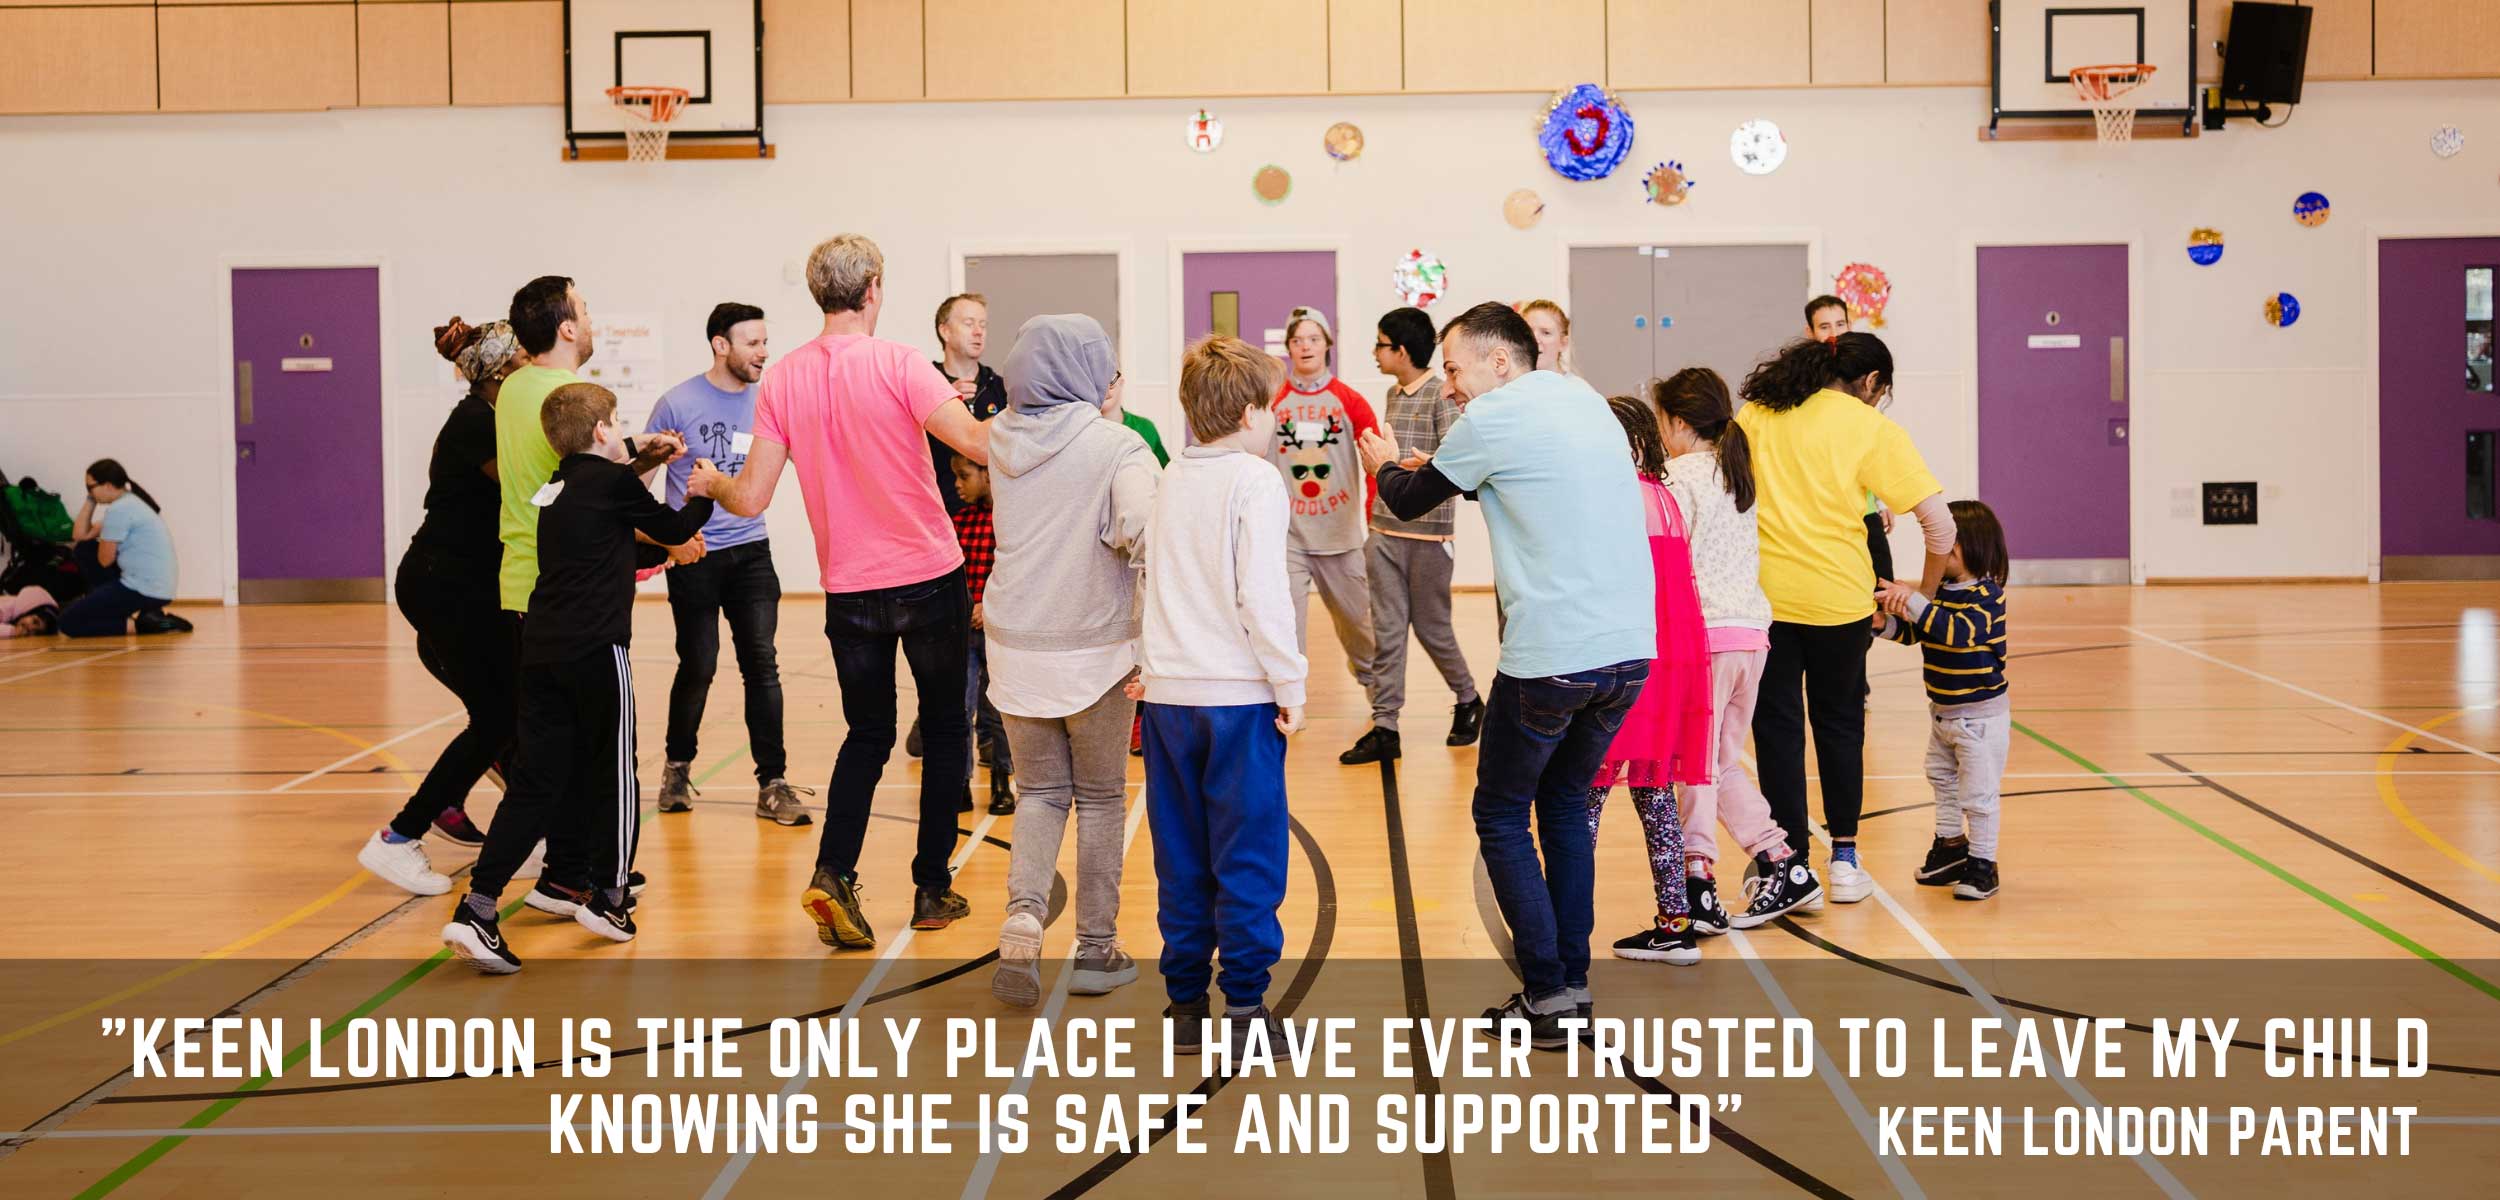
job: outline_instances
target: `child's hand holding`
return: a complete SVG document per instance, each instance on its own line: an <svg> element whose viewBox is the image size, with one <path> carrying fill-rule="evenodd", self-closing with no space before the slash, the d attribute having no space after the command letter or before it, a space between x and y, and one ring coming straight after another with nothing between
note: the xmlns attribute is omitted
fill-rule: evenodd
<svg viewBox="0 0 2500 1200"><path fill-rule="evenodd" d="M972 605L970 620L970 627L975 630L982 630L985 626L984 604L977 602Z"/></svg>
<svg viewBox="0 0 2500 1200"><path fill-rule="evenodd" d="M1132 673L1123 684L1123 693L1125 697L1133 701L1142 701L1146 693L1141 674Z"/></svg>
<svg viewBox="0 0 2500 1200"><path fill-rule="evenodd" d="M1882 612L1907 620L1912 617L1908 597L1918 594L1915 587L1891 580L1885 580L1876 590L1876 600Z"/></svg>
<svg viewBox="0 0 2500 1200"><path fill-rule="evenodd" d="M1276 726L1280 733L1290 736L1298 732L1303 726L1303 707L1298 705L1294 706L1285 706L1279 705Z"/></svg>

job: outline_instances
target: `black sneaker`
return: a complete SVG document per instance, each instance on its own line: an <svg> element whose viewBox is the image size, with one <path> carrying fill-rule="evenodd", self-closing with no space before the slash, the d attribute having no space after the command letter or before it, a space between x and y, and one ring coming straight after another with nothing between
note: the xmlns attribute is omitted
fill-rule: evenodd
<svg viewBox="0 0 2500 1200"><path fill-rule="evenodd" d="M1998 867L1994 860L1971 857L1967 862L1953 893L1955 900L1988 900L1998 892L2000 885Z"/></svg>
<svg viewBox="0 0 2500 1200"><path fill-rule="evenodd" d="M990 798L987 812L994 815L1012 815L1016 810L1016 795L1012 789L1012 773L991 768L989 779Z"/></svg>
<svg viewBox="0 0 2500 1200"><path fill-rule="evenodd" d="M802 907L817 925L819 938L826 946L844 949L867 949L876 946L875 936L863 913L856 882L818 868L802 897Z"/></svg>
<svg viewBox="0 0 2500 1200"><path fill-rule="evenodd" d="M477 828L462 807L455 806L446 808L436 815L431 822L432 829L447 839L464 846L482 846L486 836L484 831Z"/></svg>
<svg viewBox="0 0 2500 1200"><path fill-rule="evenodd" d="M1461 747L1475 744L1479 739L1486 706L1481 698L1459 704L1454 708L1452 725L1445 744L1451 747Z"/></svg>
<svg viewBox="0 0 2500 1200"><path fill-rule="evenodd" d="M1714 878L1688 874L1687 883L1688 910L1691 915L1691 932L1699 936L1715 936L1725 934L1730 927L1728 914L1720 902Z"/></svg>
<svg viewBox="0 0 2500 1200"><path fill-rule="evenodd" d="M957 813L970 813L976 810L976 806L970 786L967 784L962 791L958 806Z"/></svg>
<svg viewBox="0 0 2500 1200"><path fill-rule="evenodd" d="M1640 932L1617 941L1612 945L1615 957L1635 961L1662 962L1674 965L1695 965L1701 958L1697 937L1689 926L1680 930L1670 930L1662 922Z"/></svg>
<svg viewBox="0 0 2500 1200"><path fill-rule="evenodd" d="M526 906L536 911L559 917L572 917L585 896L586 889L571 887L546 878L542 876L524 900Z"/></svg>
<svg viewBox="0 0 2500 1200"><path fill-rule="evenodd" d="M968 901L949 887L916 888L914 900L914 915L911 925L912 929L925 931L943 929L955 921L969 915L970 911Z"/></svg>
<svg viewBox="0 0 2500 1200"><path fill-rule="evenodd" d="M592 932L615 942L631 942L637 933L633 918L633 901L629 895L622 904L611 904L602 889L590 889L572 914L576 922Z"/></svg>
<svg viewBox="0 0 2500 1200"><path fill-rule="evenodd" d="M629 871L627 879L627 890L629 904L642 893L647 884L647 880L643 873L636 871Z"/></svg>
<svg viewBox="0 0 2500 1200"><path fill-rule="evenodd" d="M1735 929L1750 929L1822 898L1823 888L1802 855L1793 855L1783 863L1762 862L1760 874L1747 882L1748 909L1745 913L1734 916L1730 923Z"/></svg>
<svg viewBox="0 0 2500 1200"><path fill-rule="evenodd" d="M1238 1067L1248 1052L1248 1042L1253 1026L1264 1026L1266 1042L1271 1061L1285 1061L1290 1051L1282 1023L1262 1003L1250 1012L1241 1014L1227 1012L1224 1019L1225 1034L1233 1063Z"/></svg>
<svg viewBox="0 0 2500 1200"><path fill-rule="evenodd" d="M1515 993L1501 1005L1484 1011L1483 1018L1493 1021L1523 1021L1528 1025L1530 1046L1540 1050L1554 1051L1566 1048L1571 1039L1560 1023L1565 1013L1539 1013L1534 1011L1524 993Z"/></svg>
<svg viewBox="0 0 2500 1200"><path fill-rule="evenodd" d="M904 748L907 756L916 759L923 758L924 744L919 720L915 718L904 739Z"/></svg>
<svg viewBox="0 0 2500 1200"><path fill-rule="evenodd" d="M1951 886L1962 879L1969 859L1967 842L1957 839L1950 842L1939 836L1934 840L1924 861L1917 871L1916 883L1923 886Z"/></svg>
<svg viewBox="0 0 2500 1200"><path fill-rule="evenodd" d="M453 918L442 928L441 937L447 949L470 966L483 973L499 975L517 973L522 967L521 960L512 952L500 930L499 922L494 915L480 916L464 900L455 903Z"/></svg>
<svg viewBox="0 0 2500 1200"><path fill-rule="evenodd" d="M1212 1014L1209 1001L1203 996L1191 1002L1171 1002L1163 1012L1171 1045L1175 1050L1193 1053L1199 1050L1203 1042L1204 1026Z"/></svg>
<svg viewBox="0 0 2500 1200"><path fill-rule="evenodd" d="M138 613L133 620L133 631L138 634L147 635L193 632L193 626L184 618L158 610Z"/></svg>
<svg viewBox="0 0 2500 1200"><path fill-rule="evenodd" d="M1339 762L1344 765L1363 765L1401 758L1400 734L1397 730L1375 727L1366 733L1350 748L1339 755Z"/></svg>

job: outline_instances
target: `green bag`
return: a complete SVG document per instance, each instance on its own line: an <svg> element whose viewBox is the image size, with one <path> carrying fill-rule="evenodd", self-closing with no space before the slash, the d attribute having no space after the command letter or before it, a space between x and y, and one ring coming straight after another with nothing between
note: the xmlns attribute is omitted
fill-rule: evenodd
<svg viewBox="0 0 2500 1200"><path fill-rule="evenodd" d="M0 486L0 501L4 501L19 527L30 536L52 542L69 542L74 529L72 519L58 494L42 490L29 476L14 486Z"/></svg>

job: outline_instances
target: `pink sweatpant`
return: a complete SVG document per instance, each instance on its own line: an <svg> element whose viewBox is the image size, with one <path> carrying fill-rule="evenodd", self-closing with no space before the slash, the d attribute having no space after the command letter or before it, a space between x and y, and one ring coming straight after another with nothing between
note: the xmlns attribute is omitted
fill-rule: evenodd
<svg viewBox="0 0 2500 1200"><path fill-rule="evenodd" d="M1710 657L1713 692L1714 785L1685 788L1684 834L1687 857L1716 864L1718 857L1714 826L1723 824L1748 857L1786 846L1785 835L1773 819L1767 800L1745 770L1741 755L1747 739L1768 649L1713 652Z"/></svg>

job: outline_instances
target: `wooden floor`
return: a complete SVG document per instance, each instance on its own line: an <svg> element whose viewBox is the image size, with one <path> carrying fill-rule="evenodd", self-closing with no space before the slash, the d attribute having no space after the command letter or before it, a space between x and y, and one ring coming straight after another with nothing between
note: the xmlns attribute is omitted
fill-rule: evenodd
<svg viewBox="0 0 2500 1200"><path fill-rule="evenodd" d="M2256 1016L2340 1012L2431 1017L2439 1072L2395 1083L2264 1081L2253 1058L2237 1064L2272 1103L2403 1103L2446 1122L2414 1128L2412 1160L1877 1159L1853 1116L1921 1093L1923 1078L1579 1081L1579 1090L1742 1092L1705 1156L1373 1155L1318 1160L1076 1154L904 1156L546 1156L547 1096L568 1090L718 1090L723 1084L649 1082L628 1062L611 1081L461 1079L377 1087L127 1079L127 1045L97 1033L103 1017L247 1012L254 1016L647 1015L1011 1016L987 991L1013 818L967 817L957 883L976 913L950 930L906 936L914 762L889 767L862 869L878 952L829 957L796 907L818 834L755 821L735 668L725 661L710 704L695 813L647 818L638 865L651 876L638 942L618 947L528 913L505 925L531 969L514 979L482 979L437 953L447 899L413 900L358 870L353 855L457 727L456 704L419 668L406 625L385 606L187 609L195 635L121 642L0 642L0 949L15 980L1 989L0 1192L10 1196L299 1194L778 1195L869 1182L927 1195L1522 1195L1697 1188L1708 1194L2316 1194L2416 1181L2485 1192L2500 1158L2500 592L2487 585L2018 589L2013 607L2015 735L2005 791L2002 895L1976 905L1910 883L1931 831L1922 763L1927 723L1911 651L1876 647L1863 846L1881 892L1870 901L1708 943L1701 969L1612 963L1603 946L1647 921L1649 886L1631 814L1610 813L1599 846L1600 1015L1986 1016L2088 1013L2143 1022L2193 1013ZM1298 837L1273 998L1304 1016L1473 1015L1512 987L1468 812L1476 752L1440 746L1449 695L1417 652L1404 760L1394 774L1334 762L1367 723L1359 694L1315 619L1312 719L1288 762ZM816 600L790 600L780 636L793 778L821 788L843 732ZM1153 855L1133 820L1121 932L1147 977L1112 997L1065 1001L1068 1015L1158 1013ZM2216 1090L2137 1073L2123 1080L2005 1081L1966 1103L2021 1105L2201 1103ZM667 609L637 610L642 776L653 786L672 663ZM1163 1087L1031 1078L926 1082L962 1095L1027 1091L1044 1141L1053 1097ZM1490 597L1460 596L1460 627L1483 679L1494 662ZM1246 1094L1294 1091L1287 1081L1244 1080L1213 1098L1214 1123ZM1563 1081L1451 1081L1449 1093L1558 1090ZM1056 917L1043 982L1058 983L1071 920ZM1357 1112L1416 1083L1354 1082ZM468 855L431 841L438 868L465 867Z"/></svg>

